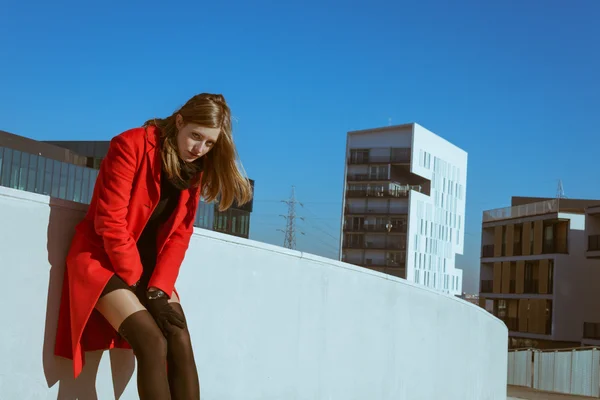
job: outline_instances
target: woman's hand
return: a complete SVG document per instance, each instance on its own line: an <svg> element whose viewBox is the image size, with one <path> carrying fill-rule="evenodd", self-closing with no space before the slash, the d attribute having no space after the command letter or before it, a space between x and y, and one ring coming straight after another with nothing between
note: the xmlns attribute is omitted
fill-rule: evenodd
<svg viewBox="0 0 600 400"><path fill-rule="evenodd" d="M146 296L147 302L146 300L147 309L154 318L157 324L165 336L167 336L176 332L175 327L182 329L186 327L185 318L180 314L169 304L167 296L162 290L151 288L147 292Z"/></svg>

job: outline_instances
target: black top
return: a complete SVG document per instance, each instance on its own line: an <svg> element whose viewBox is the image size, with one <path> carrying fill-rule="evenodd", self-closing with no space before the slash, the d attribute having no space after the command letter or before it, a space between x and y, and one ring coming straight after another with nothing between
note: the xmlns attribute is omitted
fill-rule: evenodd
<svg viewBox="0 0 600 400"><path fill-rule="evenodd" d="M181 192L181 190L175 187L164 173L161 175L161 194L160 199L147 224L141 234L138 240L137 245L144 271L141 281L147 284L154 269L157 259L157 235L160 226L168 220L177 206Z"/></svg>
<svg viewBox="0 0 600 400"><path fill-rule="evenodd" d="M161 193L159 201L148 221L137 242L137 246L140 256L143 268L143 272L141 280L142 286L146 287L154 270L157 259L157 237L160 226L169 219L176 208L182 191L189 187L194 177L203 170L204 159L200 158L195 163L186 163L182 161L181 170L182 180L175 182L170 180L163 171L161 174Z"/></svg>

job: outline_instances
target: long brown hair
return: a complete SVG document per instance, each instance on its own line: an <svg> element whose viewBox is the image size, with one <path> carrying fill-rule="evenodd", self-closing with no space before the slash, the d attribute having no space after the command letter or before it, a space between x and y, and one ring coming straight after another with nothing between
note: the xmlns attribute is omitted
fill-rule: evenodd
<svg viewBox="0 0 600 400"><path fill-rule="evenodd" d="M176 182L185 180L181 170L189 166L179 156L177 141L178 130L176 126L176 115L181 115L184 123L194 123L209 128L215 128L220 129L220 134L213 148L198 161L203 171L201 192L204 198L208 203L219 199L219 210L223 211L229 208L235 200L237 205L245 204L252 199L252 189L249 179L243 175L238 165L239 161L232 134L231 112L222 94L214 94L202 93L191 98L178 110L168 117L163 119L152 119L146 122L144 126L155 126L160 130L161 146L161 154L163 169L169 178ZM194 179L192 185L198 185L198 179Z"/></svg>

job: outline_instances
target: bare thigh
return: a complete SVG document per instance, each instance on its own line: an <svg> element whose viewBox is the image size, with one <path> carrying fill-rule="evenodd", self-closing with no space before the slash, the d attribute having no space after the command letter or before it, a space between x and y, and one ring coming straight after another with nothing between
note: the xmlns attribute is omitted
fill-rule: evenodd
<svg viewBox="0 0 600 400"><path fill-rule="evenodd" d="M117 289L101 297L98 301L95 308L101 313L114 329L118 331L123 321L131 315L139 311L146 310L134 293L127 289Z"/></svg>
<svg viewBox="0 0 600 400"><path fill-rule="evenodd" d="M101 313L114 329L118 331L123 321L128 317L136 312L146 309L141 303L134 293L127 289L117 289L101 297L97 303L95 308ZM171 297L168 302L180 304L180 300L175 292L173 292Z"/></svg>
<svg viewBox="0 0 600 400"><path fill-rule="evenodd" d="M173 292L170 299L169 298L169 303L176 303L180 304L180 300L175 292Z"/></svg>

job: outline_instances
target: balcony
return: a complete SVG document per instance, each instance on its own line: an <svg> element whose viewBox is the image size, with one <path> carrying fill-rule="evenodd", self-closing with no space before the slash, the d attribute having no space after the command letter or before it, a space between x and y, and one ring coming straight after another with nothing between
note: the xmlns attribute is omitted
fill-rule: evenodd
<svg viewBox="0 0 600 400"><path fill-rule="evenodd" d="M350 189L346 191L346 196L349 198L363 198L367 197L382 198L407 198L410 190L420 191L421 187L419 186L407 186L409 185L401 187L403 188L394 190L386 189L382 190L370 189L362 190Z"/></svg>
<svg viewBox="0 0 600 400"><path fill-rule="evenodd" d="M590 235L588 238L588 251L596 251L600 250L600 235Z"/></svg>
<svg viewBox="0 0 600 400"><path fill-rule="evenodd" d="M483 223L531 216L540 215L551 213L557 213L559 210L559 204L558 199L548 200L534 203L511 207L507 207L484 211L482 219Z"/></svg>
<svg viewBox="0 0 600 400"><path fill-rule="evenodd" d="M510 317L508 317L503 320L507 327L509 331L518 331L518 318Z"/></svg>
<svg viewBox="0 0 600 400"><path fill-rule="evenodd" d="M488 244L490 245L486 245L482 246L482 258L489 258L494 257L494 245L492 244Z"/></svg>
<svg viewBox="0 0 600 400"><path fill-rule="evenodd" d="M401 207L375 206L346 206L345 211L345 215L408 215L408 206Z"/></svg>
<svg viewBox="0 0 600 400"><path fill-rule="evenodd" d="M588 246L587 250L586 255L589 258L596 259L600 259L600 235L596 234L597 235L589 235L588 238Z"/></svg>
<svg viewBox="0 0 600 400"><path fill-rule="evenodd" d="M493 293L493 280L481 280L480 285L480 293Z"/></svg>
<svg viewBox="0 0 600 400"><path fill-rule="evenodd" d="M347 177L347 181L350 182L354 182L375 181L386 181L390 180L387 175L380 175L360 174L348 174Z"/></svg>
<svg viewBox="0 0 600 400"><path fill-rule="evenodd" d="M393 241L388 241L387 243L387 247L388 249L397 250L406 250L406 240L402 240L398 241L399 240L395 240Z"/></svg>
<svg viewBox="0 0 600 400"><path fill-rule="evenodd" d="M583 327L583 338L587 339L600 340L600 323L596 322L584 322Z"/></svg>
<svg viewBox="0 0 600 400"><path fill-rule="evenodd" d="M378 259L375 260L367 258L362 262L355 263L358 265L368 268L380 268L384 267L395 268L400 268L400 267L404 268L406 260L406 253L404 252L399 253L399 258L395 259L384 259L386 260Z"/></svg>
<svg viewBox="0 0 600 400"><path fill-rule="evenodd" d="M348 158L348 164L354 165L365 164L407 164L411 162L411 148L390 148L390 154L386 155L369 155L359 154Z"/></svg>
<svg viewBox="0 0 600 400"><path fill-rule="evenodd" d="M533 280L527 280L527 278L524 282L524 293L527 294L539 294L539 282L537 279Z"/></svg>
<svg viewBox="0 0 600 400"><path fill-rule="evenodd" d="M359 265L365 268L386 274L398 277L406 280L406 268L404 265L400 266L388 265L384 265L384 262L380 262L375 265L372 264L374 263Z"/></svg>
<svg viewBox="0 0 600 400"><path fill-rule="evenodd" d="M375 242L365 241L363 247L366 249L385 249L388 247L387 243L383 242Z"/></svg>
<svg viewBox="0 0 600 400"><path fill-rule="evenodd" d="M354 232L377 233L407 233L407 227L406 223L399 225L394 225L392 222L391 226L381 225L377 224L373 225L366 224L359 226L353 226L345 227L344 230L346 232Z"/></svg>
<svg viewBox="0 0 600 400"><path fill-rule="evenodd" d="M567 244L565 240L561 241L552 239L550 240L544 240L542 246L542 254L550 254L567 253Z"/></svg>
<svg viewBox="0 0 600 400"><path fill-rule="evenodd" d="M516 256L521 256L522 254L522 242L520 241L516 242L515 242L513 246L513 255Z"/></svg>
<svg viewBox="0 0 600 400"><path fill-rule="evenodd" d="M384 250L406 250L406 240L390 240L379 242L367 241L361 240L358 240L347 243L345 240L342 248L351 249L362 249L369 250L367 249ZM358 236L361 238L364 236Z"/></svg>
<svg viewBox="0 0 600 400"><path fill-rule="evenodd" d="M566 240L551 239L542 241L542 250L540 254L564 254L568 253L568 248ZM481 258L508 257L507 255L506 244L502 244L500 254L501 255L495 256L495 248L494 244L482 245ZM513 252L511 257L515 257L523 255L522 248L522 242L518 241L513 244ZM530 255L533 255L533 243L530 249Z"/></svg>

